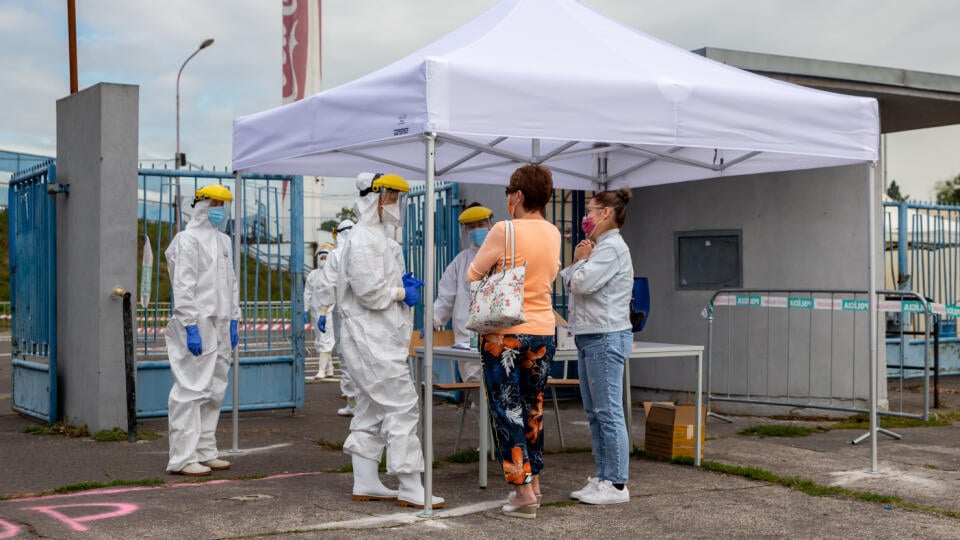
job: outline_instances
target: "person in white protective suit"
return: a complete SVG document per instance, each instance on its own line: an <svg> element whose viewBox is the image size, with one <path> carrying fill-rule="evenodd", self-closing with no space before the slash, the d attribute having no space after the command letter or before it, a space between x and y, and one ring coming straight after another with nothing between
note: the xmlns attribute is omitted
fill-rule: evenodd
<svg viewBox="0 0 960 540"><path fill-rule="evenodd" d="M351 376L357 387L356 405L349 435L344 443L344 452L351 455L354 475L353 500L396 500L398 505L423 508L425 502L421 476L424 466L422 447L417 432L420 417L417 391L412 380L407 361L412 326L411 309L420 299L418 289L424 284L409 273L405 274L401 246L386 233L402 223L402 213L409 184L398 175L361 173L356 181L360 194L357 202L358 222L341 253L337 300L342 314L340 346ZM385 450L387 473L399 477L399 490L390 490L378 478L378 465ZM444 499L435 496L430 503L434 509L443 507Z"/></svg>
<svg viewBox="0 0 960 540"><path fill-rule="evenodd" d="M451 262L444 271L438 285L438 293L434 303L433 325L435 329L439 329L452 319L455 342L459 344L470 343L472 331L466 328L470 300L469 281L467 277L468 268L492 225L492 210L474 202L462 212L458 219L461 231L461 244L466 246ZM459 361L458 366L462 380L466 382L479 381L482 368L481 362Z"/></svg>
<svg viewBox="0 0 960 540"><path fill-rule="evenodd" d="M193 476L207 476L214 470L230 469L230 463L219 458L215 435L225 391L232 350L239 342L238 324L241 314L230 238L221 231L229 222L229 207L224 204L233 200L230 190L220 185L210 185L197 190L194 201L194 213L185 229L174 237L165 253L173 296L173 312L165 332L165 340L174 381L168 400L169 440L169 459L166 469L169 473Z"/></svg>
<svg viewBox="0 0 960 540"><path fill-rule="evenodd" d="M339 223L333 234L336 247L329 255L321 275L313 292L314 302L321 306L320 311L316 324L319 331L326 332L328 327L328 306L333 306L332 315L332 329L334 334L338 339L342 336L341 329L342 314L339 307L336 303L336 289L339 276L340 262L340 257L345 243L355 225L353 221L346 219ZM342 345L338 350L340 361L340 390L347 403L343 408L338 409L337 414L341 416L352 416L356 398L356 386L351 378L347 364L344 359L344 353Z"/></svg>
<svg viewBox="0 0 960 540"><path fill-rule="evenodd" d="M330 306L320 304L316 293L322 279L323 269L327 263L334 246L326 242L319 245L315 257L315 268L308 275L304 292L304 300L306 309L305 318L313 325L314 343L318 356L318 371L313 379L320 380L334 375L334 369L332 359L332 353L335 343L335 333L333 327L328 330L319 328L319 317L327 315ZM328 319L327 323L333 322Z"/></svg>

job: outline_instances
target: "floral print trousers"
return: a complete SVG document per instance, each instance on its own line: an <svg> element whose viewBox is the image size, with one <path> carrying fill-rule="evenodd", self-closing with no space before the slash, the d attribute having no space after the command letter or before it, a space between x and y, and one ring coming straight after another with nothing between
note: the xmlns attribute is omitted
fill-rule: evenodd
<svg viewBox="0 0 960 540"><path fill-rule="evenodd" d="M487 392L495 447L507 482L516 485L529 483L543 468L543 394L555 352L555 339L553 335L499 334L481 335L479 346L481 353L484 381Z"/></svg>

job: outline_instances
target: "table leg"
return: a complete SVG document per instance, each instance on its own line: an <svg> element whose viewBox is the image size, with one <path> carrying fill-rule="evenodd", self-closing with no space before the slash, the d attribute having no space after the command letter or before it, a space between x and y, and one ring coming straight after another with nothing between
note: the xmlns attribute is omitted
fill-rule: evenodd
<svg viewBox="0 0 960 540"><path fill-rule="evenodd" d="M479 485L482 489L487 487L488 467L488 457L490 434L490 424L487 395L483 373L481 372L480 388L479 395L479 454Z"/></svg>
<svg viewBox="0 0 960 540"><path fill-rule="evenodd" d="M703 428L703 410L702 387L703 364L702 357L702 352L697 354L697 368L696 381L695 404L695 441L694 456L695 466L699 467L701 464L702 438Z"/></svg>

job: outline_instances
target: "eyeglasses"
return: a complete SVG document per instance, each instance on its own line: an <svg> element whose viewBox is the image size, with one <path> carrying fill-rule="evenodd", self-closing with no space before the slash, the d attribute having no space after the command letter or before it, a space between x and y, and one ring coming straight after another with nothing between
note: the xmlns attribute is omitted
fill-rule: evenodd
<svg viewBox="0 0 960 540"><path fill-rule="evenodd" d="M586 208L588 214L589 212L602 210L606 207L600 206L589 206L589 204Z"/></svg>

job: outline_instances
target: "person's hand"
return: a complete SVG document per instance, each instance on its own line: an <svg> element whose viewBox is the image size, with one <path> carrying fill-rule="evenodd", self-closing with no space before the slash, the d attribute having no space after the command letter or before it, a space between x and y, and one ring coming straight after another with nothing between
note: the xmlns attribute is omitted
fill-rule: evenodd
<svg viewBox="0 0 960 540"><path fill-rule="evenodd" d="M574 257L575 261L583 260L587 259L590 255L595 244L592 240L588 239L584 239L575 246Z"/></svg>
<svg viewBox="0 0 960 540"><path fill-rule="evenodd" d="M231 348L234 349L236 348L239 342L238 324L238 320L230 320L230 332Z"/></svg>
<svg viewBox="0 0 960 540"><path fill-rule="evenodd" d="M424 339L425 337L425 328L423 327L422 326L419 330L419 337L420 339Z"/></svg>
<svg viewBox="0 0 960 540"><path fill-rule="evenodd" d="M318 330L322 333L326 332L327 315L320 315L318 320L317 325Z"/></svg>
<svg viewBox="0 0 960 540"><path fill-rule="evenodd" d="M310 322L310 315L308 311L305 311L304 314L303 320L304 324L309 324Z"/></svg>
<svg viewBox="0 0 960 540"><path fill-rule="evenodd" d="M186 327L187 339L187 349L195 356L199 356L202 352L202 343L198 327L197 325L191 325Z"/></svg>

